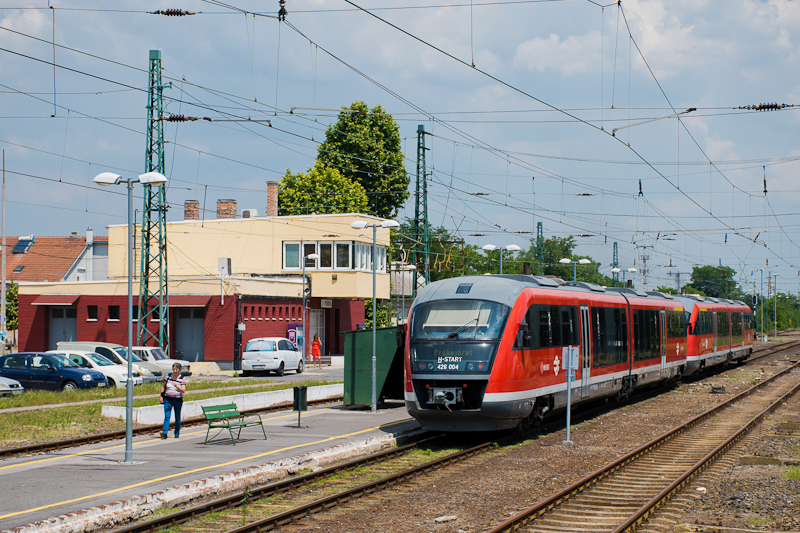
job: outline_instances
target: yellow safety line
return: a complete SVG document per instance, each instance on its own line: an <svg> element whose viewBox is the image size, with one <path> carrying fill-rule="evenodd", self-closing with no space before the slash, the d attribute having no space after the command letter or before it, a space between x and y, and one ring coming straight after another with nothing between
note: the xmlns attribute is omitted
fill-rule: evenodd
<svg viewBox="0 0 800 533"><path fill-rule="evenodd" d="M82 451L67 455L50 457L27 462L14 464L0 467L0 470L13 468L62 459L101 452L124 446L124 443L102 448ZM282 418L295 417L293 413L291 414L276 416L264 419L264 421L276 420ZM309 414L324 411L332 408L321 408L309 412ZM132 443L134 447L138 444L152 443L152 440L147 440L136 443ZM189 435L202 434L202 430L194 432L184 433Z"/></svg>
<svg viewBox="0 0 800 533"><path fill-rule="evenodd" d="M0 519L8 518L89 499L103 496L182 476L216 468L228 466L242 462L260 458L277 453L294 449L328 442L336 439L348 437L402 423L412 419L411 418L385 424L346 434L330 437L313 442L291 446L264 453L238 459L215 465L211 465L166 476L98 493L38 507L22 511L0 515Z"/></svg>

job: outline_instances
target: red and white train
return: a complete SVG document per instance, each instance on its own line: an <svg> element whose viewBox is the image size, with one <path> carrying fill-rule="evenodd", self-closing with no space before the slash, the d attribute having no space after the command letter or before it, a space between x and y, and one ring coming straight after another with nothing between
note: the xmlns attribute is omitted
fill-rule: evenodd
<svg viewBox="0 0 800 533"><path fill-rule="evenodd" d="M629 395L633 389L675 379L712 365L744 361L752 353L753 335L751 310L744 302L690 295L673 296L655 292L646 293L628 288L609 288L581 282L566 282L537 275L462 276L432 283L419 292L411 310L405 340L405 401L409 412L426 429L446 431L491 431L533 425L547 414L566 407L567 389L565 365L570 350L578 352L572 391L572 403L605 397Z"/></svg>

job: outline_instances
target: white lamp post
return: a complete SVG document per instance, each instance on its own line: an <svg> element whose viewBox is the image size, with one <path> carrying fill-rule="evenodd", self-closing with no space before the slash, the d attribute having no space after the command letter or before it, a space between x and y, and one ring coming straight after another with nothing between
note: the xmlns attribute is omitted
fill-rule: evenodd
<svg viewBox="0 0 800 533"><path fill-rule="evenodd" d="M402 274L401 290L402 294L402 304L403 324L405 324L407 315L405 308L405 298L404 283L407 271L416 271L416 265L405 264L400 267Z"/></svg>
<svg viewBox="0 0 800 533"><path fill-rule="evenodd" d="M584 258L576 261L574 261L568 258L563 258L559 260L559 263L564 264L573 264L573 281L576 281L576 268L577 264L588 265L592 263L592 261Z"/></svg>
<svg viewBox="0 0 800 533"><path fill-rule="evenodd" d="M774 316L773 320L774 326L774 338L777 339L777 294L778 296L777 287L777 279L778 275L776 272L773 277L775 277L773 286L774 300Z"/></svg>
<svg viewBox="0 0 800 533"><path fill-rule="evenodd" d="M499 272L501 276L503 274L503 270L502 266L503 262L503 253L504 249L511 252L517 251L521 251L521 249L518 245L510 244L505 247L500 249L500 265ZM492 244L487 244L481 247L483 251L488 252L496 250L498 248Z"/></svg>
<svg viewBox="0 0 800 533"><path fill-rule="evenodd" d="M635 273L639 271L637 269L632 267L624 270L617 267L613 268L612 268L611 272L616 273L622 272L623 274L623 287L626 287L625 274L626 272L631 273Z"/></svg>
<svg viewBox="0 0 800 533"><path fill-rule="evenodd" d="M373 284L372 313L373 320L372 329L372 343L373 347L372 354L372 383L371 412L375 413L377 410L377 370L376 347L376 324L377 320L376 307L376 235L377 227L388 228L396 228L401 225L395 220L385 220L380 224L369 224L364 221L355 221L349 226L354 229L364 229L369 227L373 228L372 260Z"/></svg>
<svg viewBox="0 0 800 533"><path fill-rule="evenodd" d="M132 220L133 204L133 198L132 194L133 184L137 182L148 185L162 185L168 181L166 177L157 172L150 172L139 175L137 179L131 178L123 179L120 175L109 172L104 172L97 175L92 181L103 186L116 185L123 182L127 183L127 190L128 206L127 213L128 235L128 284L127 355L126 409L126 430L124 463L133 463L132 452L133 383L132 378L132 306L133 253L133 224Z"/></svg>
<svg viewBox="0 0 800 533"><path fill-rule="evenodd" d="M319 259L319 255L315 253L306 256L303 249L303 245L301 242L302 260L303 267L302 278L302 291L303 295L302 306L302 318L301 322L302 326L303 342L303 361L305 365L307 358L307 353L306 348L307 344L307 340L305 324L306 312L306 276L305 272L306 264L306 259L310 259L314 261L316 266L316 260Z"/></svg>

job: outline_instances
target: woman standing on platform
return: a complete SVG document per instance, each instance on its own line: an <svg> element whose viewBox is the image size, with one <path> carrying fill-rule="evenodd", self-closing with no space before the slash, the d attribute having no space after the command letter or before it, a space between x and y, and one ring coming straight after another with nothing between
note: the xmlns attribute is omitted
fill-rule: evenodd
<svg viewBox="0 0 800 533"><path fill-rule="evenodd" d="M166 439L168 435L171 413L174 409L175 413L174 438L179 438L181 426L181 410L183 402L183 395L186 389L186 381L181 375L182 364L176 362L173 366L173 372L165 377L163 384L161 396L164 407L165 416L163 430L160 435L161 439Z"/></svg>
<svg viewBox="0 0 800 533"><path fill-rule="evenodd" d="M314 368L322 369L321 360L321 341L318 334L315 334L313 338L312 345L312 355L314 366Z"/></svg>

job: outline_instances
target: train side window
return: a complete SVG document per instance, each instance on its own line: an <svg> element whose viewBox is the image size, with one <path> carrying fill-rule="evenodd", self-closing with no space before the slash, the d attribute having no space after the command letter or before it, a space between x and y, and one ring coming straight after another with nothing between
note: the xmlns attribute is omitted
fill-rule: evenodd
<svg viewBox="0 0 800 533"><path fill-rule="evenodd" d="M561 319L561 326L562 330L561 339L564 345L580 345L576 335L577 331L577 326L575 318L575 307L560 307Z"/></svg>
<svg viewBox="0 0 800 533"><path fill-rule="evenodd" d="M592 367L596 368L608 365L607 340L606 316L605 309L601 308L592 308L591 312L592 334Z"/></svg>
<svg viewBox="0 0 800 533"><path fill-rule="evenodd" d="M561 319L558 306L550 306L549 311L550 316L551 334L552 346L561 346L565 344L562 341Z"/></svg>
<svg viewBox="0 0 800 533"><path fill-rule="evenodd" d="M539 346L543 348L548 347L552 345L552 339L550 334L551 330L549 313L546 307L542 306L537 306L539 341Z"/></svg>

